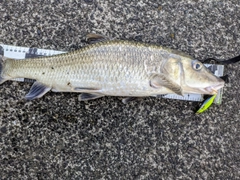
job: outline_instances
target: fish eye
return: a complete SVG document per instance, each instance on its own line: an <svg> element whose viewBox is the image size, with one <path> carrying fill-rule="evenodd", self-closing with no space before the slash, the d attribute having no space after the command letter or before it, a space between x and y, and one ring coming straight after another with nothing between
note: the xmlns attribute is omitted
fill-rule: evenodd
<svg viewBox="0 0 240 180"><path fill-rule="evenodd" d="M203 66L204 65L200 62L196 60L195 59L192 63L192 65L193 69L197 70L201 70Z"/></svg>

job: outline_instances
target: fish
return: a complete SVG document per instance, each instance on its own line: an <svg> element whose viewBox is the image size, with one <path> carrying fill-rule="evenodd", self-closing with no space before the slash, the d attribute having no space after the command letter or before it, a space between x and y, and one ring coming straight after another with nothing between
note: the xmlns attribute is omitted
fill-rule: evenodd
<svg viewBox="0 0 240 180"><path fill-rule="evenodd" d="M218 90L224 86L224 81L210 72L201 62L182 52L165 47L156 45L125 40L110 39L100 35L89 34L88 37L89 42L94 41L94 43L77 50L62 54L44 57L40 57L29 59L18 60L7 58L3 56L0 57L0 85L6 81L18 78L26 78L36 80L25 97L26 100L33 100L41 97L51 90L54 92L75 92L80 94L78 99L81 101L90 100L106 96L120 96L125 97L122 101L126 103L137 98L151 96L156 97L163 94L175 93L182 96L185 93L208 94L216 94Z"/></svg>

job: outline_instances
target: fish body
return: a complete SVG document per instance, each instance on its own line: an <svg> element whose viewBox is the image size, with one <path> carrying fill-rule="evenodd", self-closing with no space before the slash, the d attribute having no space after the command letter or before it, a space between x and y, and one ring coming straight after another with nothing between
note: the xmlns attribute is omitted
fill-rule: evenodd
<svg viewBox="0 0 240 180"><path fill-rule="evenodd" d="M82 93L78 99L85 100L93 99L104 96L120 96L133 97L156 96L162 94L174 93L179 94L190 93L211 94L215 94L218 89L224 86L224 81L214 75L200 62L183 53L160 46L151 45L142 43L118 40L111 40L100 42L88 46L78 50L63 54L40 58L19 60L9 59L2 58L0 66L0 83L9 80L17 78L27 78L36 80L26 97L30 100L41 97L50 90L57 92L75 92Z"/></svg>

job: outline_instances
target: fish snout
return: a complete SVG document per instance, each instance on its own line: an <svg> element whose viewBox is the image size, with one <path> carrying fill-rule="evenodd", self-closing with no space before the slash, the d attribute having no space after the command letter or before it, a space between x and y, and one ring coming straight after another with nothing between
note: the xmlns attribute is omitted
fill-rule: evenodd
<svg viewBox="0 0 240 180"><path fill-rule="evenodd" d="M219 77L219 82L213 85L209 86L205 88L204 88L206 92L208 92L210 94L217 94L218 90L224 87L225 83L225 81L220 78Z"/></svg>

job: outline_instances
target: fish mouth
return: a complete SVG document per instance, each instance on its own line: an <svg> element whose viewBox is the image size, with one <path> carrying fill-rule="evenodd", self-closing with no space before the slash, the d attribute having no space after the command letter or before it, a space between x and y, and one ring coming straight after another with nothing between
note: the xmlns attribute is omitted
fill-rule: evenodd
<svg viewBox="0 0 240 180"><path fill-rule="evenodd" d="M206 92L212 95L217 94L219 89L222 89L220 88L224 87L224 82L216 85L210 86L209 86L203 89L206 91Z"/></svg>

